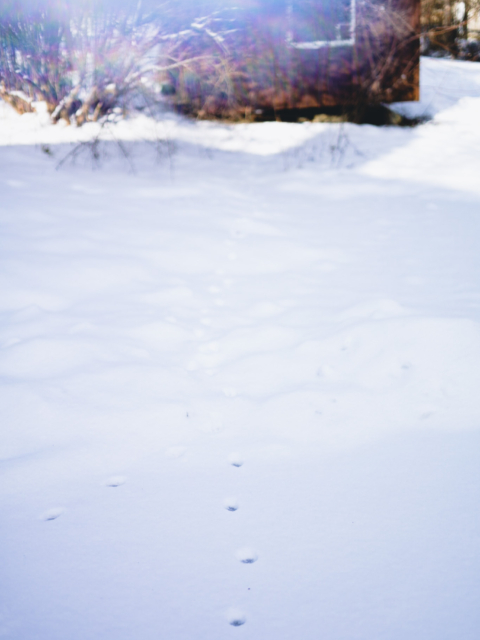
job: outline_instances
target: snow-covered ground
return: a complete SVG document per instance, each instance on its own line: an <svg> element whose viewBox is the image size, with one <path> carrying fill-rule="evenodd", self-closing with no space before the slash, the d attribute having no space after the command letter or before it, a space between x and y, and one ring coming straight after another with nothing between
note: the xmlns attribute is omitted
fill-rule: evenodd
<svg viewBox="0 0 480 640"><path fill-rule="evenodd" d="M104 129L98 164L88 150L55 169L77 141L97 134L94 124L82 129L49 126L43 116L16 116L4 105L0 112L1 322L0 638L19 640L363 640L477 640L480 633L480 251L480 64L428 59L422 61L422 103L397 108L435 117L415 130L347 125L269 123L232 126L168 118L156 125L144 117Z"/></svg>

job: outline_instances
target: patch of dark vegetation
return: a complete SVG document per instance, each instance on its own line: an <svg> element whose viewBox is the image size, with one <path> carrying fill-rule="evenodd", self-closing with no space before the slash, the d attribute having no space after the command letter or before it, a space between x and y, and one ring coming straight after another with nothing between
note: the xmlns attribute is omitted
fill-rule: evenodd
<svg viewBox="0 0 480 640"><path fill-rule="evenodd" d="M348 121L360 124L368 124L378 126L388 126L413 127L426 122L429 118L425 116L419 117L409 117L398 113L384 104L378 105L362 105L348 114Z"/></svg>
<svg viewBox="0 0 480 640"><path fill-rule="evenodd" d="M346 106L318 107L274 109L272 108L252 109L245 110L244 114L239 114L229 117L217 116L211 116L207 119L219 120L232 123L245 122L264 122L268 121L295 122L333 123L348 122L358 124L367 124L377 126L388 126L413 127L428 121L429 117L409 117L398 113L384 104L358 104L350 107ZM189 105L177 105L177 113L191 117L199 117Z"/></svg>

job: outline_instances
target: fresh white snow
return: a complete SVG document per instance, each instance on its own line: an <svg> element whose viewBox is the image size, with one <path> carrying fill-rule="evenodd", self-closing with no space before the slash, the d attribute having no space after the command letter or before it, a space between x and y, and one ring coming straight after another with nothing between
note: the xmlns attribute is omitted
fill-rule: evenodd
<svg viewBox="0 0 480 640"><path fill-rule="evenodd" d="M395 107L411 114L430 114L434 119L414 130L348 125L270 123L232 126L215 123L192 123L168 115L156 124L144 116L103 128L50 126L44 114L19 116L0 104L0 374L1 378L0 499L0 638L21 640L222 640L241 636L247 640L477 640L480 628L480 251L480 64L422 59L422 102ZM55 169L78 142L100 134L105 139L97 162L87 149Z"/></svg>

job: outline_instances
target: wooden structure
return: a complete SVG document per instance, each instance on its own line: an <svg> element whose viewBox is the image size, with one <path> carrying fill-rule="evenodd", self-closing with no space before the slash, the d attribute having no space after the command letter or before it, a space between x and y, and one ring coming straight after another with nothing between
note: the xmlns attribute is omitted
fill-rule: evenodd
<svg viewBox="0 0 480 640"><path fill-rule="evenodd" d="M419 34L420 0L236 0L208 0L193 3L188 0L181 0L175 4L184 6L179 14L184 26L164 39L162 46L166 70L161 78L164 92L182 110L196 115L210 117L247 117L252 114L290 110L315 110L319 112L334 108L355 109L356 105L411 100L419 98Z"/></svg>

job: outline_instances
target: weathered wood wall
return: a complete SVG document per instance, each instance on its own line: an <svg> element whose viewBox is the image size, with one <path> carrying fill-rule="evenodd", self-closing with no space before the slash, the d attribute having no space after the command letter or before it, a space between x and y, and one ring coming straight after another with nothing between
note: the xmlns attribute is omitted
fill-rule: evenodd
<svg viewBox="0 0 480 640"><path fill-rule="evenodd" d="M198 115L232 117L262 110L319 109L340 106L353 109L357 104L415 100L419 97L419 33L420 0L414 0L299 0L244 0L240 3L212 1L194 4L185 3L182 18L191 24L178 37L164 42L165 55L170 64L180 61L187 62L169 71L163 78L165 90L179 107Z"/></svg>

